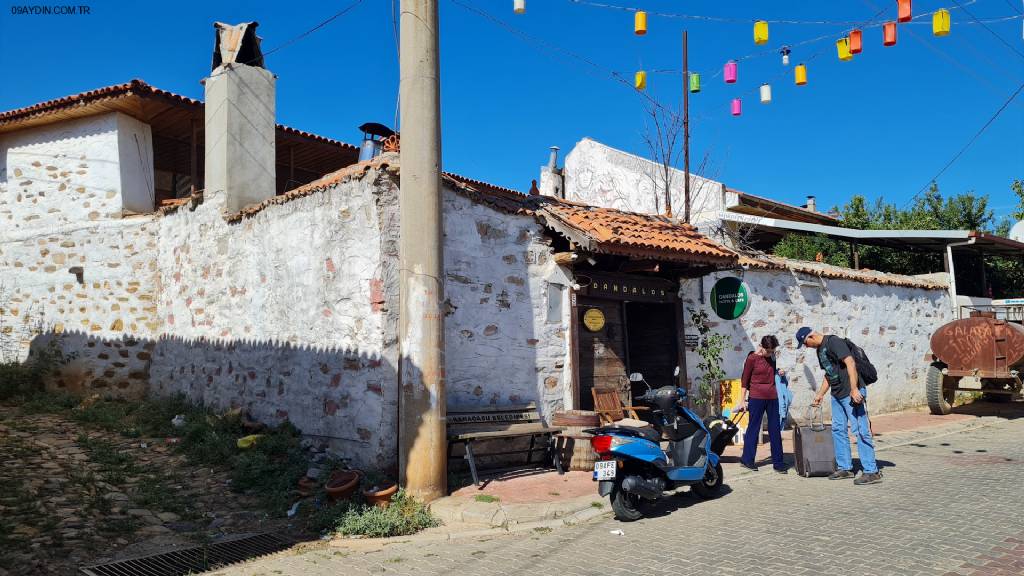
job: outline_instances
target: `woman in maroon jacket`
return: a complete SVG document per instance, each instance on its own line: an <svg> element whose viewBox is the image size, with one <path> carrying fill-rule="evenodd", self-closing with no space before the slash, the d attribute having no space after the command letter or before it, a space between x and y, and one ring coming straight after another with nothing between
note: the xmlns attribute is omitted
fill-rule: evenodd
<svg viewBox="0 0 1024 576"><path fill-rule="evenodd" d="M741 383L744 390L743 408L749 413L748 426L744 436L743 450L740 462L742 466L752 470L756 470L755 458L761 427L762 416L767 414L767 422L773 467L778 473L788 473L784 464L778 401L775 377L777 372L775 354L779 344L776 336L768 335L761 338L761 347L747 356L743 370Z"/></svg>

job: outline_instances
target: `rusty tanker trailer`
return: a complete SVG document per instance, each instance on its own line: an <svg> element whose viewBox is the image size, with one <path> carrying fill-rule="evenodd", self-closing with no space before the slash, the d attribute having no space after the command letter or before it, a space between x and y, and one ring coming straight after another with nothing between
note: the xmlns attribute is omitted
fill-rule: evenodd
<svg viewBox="0 0 1024 576"><path fill-rule="evenodd" d="M1024 326L1001 319L982 316L973 316L947 323L934 332L931 339L932 360L926 375L926 391L928 404L932 413L942 415L950 412L957 391L970 391L981 392L985 400L996 402L1008 402L1020 397L1024 372Z"/></svg>

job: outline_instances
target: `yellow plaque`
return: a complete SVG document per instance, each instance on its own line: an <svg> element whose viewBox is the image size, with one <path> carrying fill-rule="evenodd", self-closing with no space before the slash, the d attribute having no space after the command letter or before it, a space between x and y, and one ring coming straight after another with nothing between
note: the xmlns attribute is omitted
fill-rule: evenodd
<svg viewBox="0 0 1024 576"><path fill-rule="evenodd" d="M593 332L601 331L605 324L605 317L602 311L596 308L589 308L584 315L583 322L587 329Z"/></svg>

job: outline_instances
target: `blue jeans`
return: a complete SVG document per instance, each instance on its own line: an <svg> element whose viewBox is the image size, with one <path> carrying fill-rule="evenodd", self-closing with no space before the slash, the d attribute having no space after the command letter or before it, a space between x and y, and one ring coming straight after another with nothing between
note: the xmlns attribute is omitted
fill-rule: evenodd
<svg viewBox="0 0 1024 576"><path fill-rule="evenodd" d="M862 387L858 389L864 398L863 402L859 404L852 404L850 396L840 399L832 396L832 430L836 463L838 470L853 471L851 448L848 432L848 426L853 429L856 438L859 456L863 473L874 473L878 471L875 455L873 439L870 431L868 415L866 410L867 392L866 388Z"/></svg>
<svg viewBox="0 0 1024 576"><path fill-rule="evenodd" d="M749 421L747 429L744 435L744 441L741 461L753 465L755 461L757 445L760 436L762 415L767 414L767 422L773 467L777 470L784 470L783 452L778 400L776 399L767 400L750 398L748 402Z"/></svg>

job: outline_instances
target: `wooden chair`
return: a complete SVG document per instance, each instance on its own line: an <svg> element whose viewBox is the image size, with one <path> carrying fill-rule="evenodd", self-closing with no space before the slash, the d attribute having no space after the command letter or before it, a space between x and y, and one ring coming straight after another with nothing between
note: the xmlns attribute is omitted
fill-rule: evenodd
<svg viewBox="0 0 1024 576"><path fill-rule="evenodd" d="M636 411L641 410L646 410L650 408L639 406L630 406L623 404L619 390L612 388L591 388L594 402L594 410L598 415L602 425L611 425L626 419L633 420L628 425L645 425L648 424L640 419Z"/></svg>

